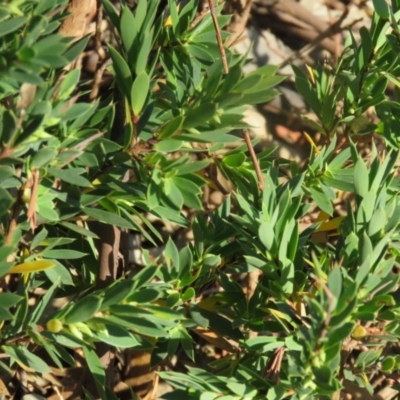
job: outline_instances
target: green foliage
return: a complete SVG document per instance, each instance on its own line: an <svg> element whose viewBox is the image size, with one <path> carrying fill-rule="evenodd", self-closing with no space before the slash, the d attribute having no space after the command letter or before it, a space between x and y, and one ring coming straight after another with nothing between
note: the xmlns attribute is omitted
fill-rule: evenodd
<svg viewBox="0 0 400 400"><path fill-rule="evenodd" d="M188 0L181 9L170 0L168 12L158 13L159 1L140 0L133 11L123 4L119 13L108 0L103 0L104 10L116 33L117 47L108 46L116 87L114 99L104 96L89 104L78 69L62 70L84 50L88 37L74 42L57 34L65 0L8 2L0 8L0 276L3 288L0 294L0 349L7 357L0 367L10 378L19 366L42 374L76 364L70 349L82 348L100 398L115 398L106 384L106 375L95 347L97 343L152 352L151 360L153 367L174 356L180 347L189 361L195 358L193 333L202 329L214 335L217 346L230 348L223 357L210 363L208 371L192 367L184 374L172 371L159 372L161 377L177 389L163 398L281 399L306 399L332 395L342 388L342 377L373 391L364 375L378 366L383 375L399 369L399 359L382 351L400 337L398 281L399 241L399 181L395 168L398 157L398 101L385 96L388 81L398 86L398 2L393 1L393 10L383 1L373 1L376 9L371 28L361 28L361 45L350 35L337 67L309 69L310 77L294 66L297 88L320 120L312 125L329 139L322 149L313 148L306 168L273 156L274 148L257 154L264 182L263 192L244 143L227 151L225 145L240 141L233 131L247 128L242 116L247 105L267 102L278 94L273 88L283 80L275 66L265 66L244 77L241 70L247 59L226 48L229 72L225 74L211 16L207 14L193 27L198 1ZM102 241L96 222L137 232L154 246L164 248L158 258L143 249L144 267L137 273L127 273L99 287L98 241ZM217 170L235 189L214 212L204 211L202 199L204 186L213 187ZM149 219L149 212L164 221L193 231L194 240L181 248L170 238L161 245L163 237ZM356 146L356 136L375 131L381 134L392 150L379 153L374 145L367 163ZM235 277L257 271L261 273L254 292L247 292ZM347 193L348 203L343 217L336 217L334 203L339 191ZM344 355L349 342L363 346L353 364ZM369 123L364 113L373 106L378 122ZM222 5L217 8L219 26L225 26L230 17L221 14ZM54 299L67 296L72 300L54 310ZM336 132L344 133L350 145L339 147ZM314 207L320 213L318 218L304 226ZM217 284L222 290L206 296L203 290ZM375 338L366 327L385 326ZM47 354L44 360L36 354L38 347ZM317 234L334 233L320 242Z"/></svg>
<svg viewBox="0 0 400 400"><path fill-rule="evenodd" d="M320 122L308 121L320 132L331 137L339 130L349 135L362 135L372 132L377 132L383 135L394 147L398 148L398 120L395 116L398 111L398 88L400 84L397 78L399 72L398 67L399 48L398 10L394 13L384 0L376 0L374 4L376 11L370 29L362 26L360 33L361 41L357 42L352 34L348 35L344 51L337 65L333 68L329 65L319 66L315 69L308 68L310 79L299 68L294 67L297 90L302 94L318 117ZM396 86L395 101L386 97L385 92L389 82ZM367 110L371 110L379 118L380 122L376 124L370 122L373 118L368 119L365 115ZM331 111L337 107L336 113ZM395 4L394 11L398 8Z"/></svg>

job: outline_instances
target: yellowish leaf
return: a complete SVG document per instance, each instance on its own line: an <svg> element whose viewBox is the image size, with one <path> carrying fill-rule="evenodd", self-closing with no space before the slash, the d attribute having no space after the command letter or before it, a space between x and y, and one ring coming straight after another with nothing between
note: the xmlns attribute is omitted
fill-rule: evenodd
<svg viewBox="0 0 400 400"><path fill-rule="evenodd" d="M335 230L337 230L341 222L343 221L344 217L337 217L335 218L334 218L322 223L316 230L316 232L325 232Z"/></svg>
<svg viewBox="0 0 400 400"><path fill-rule="evenodd" d="M220 349L222 349L230 353L238 353L239 349L238 343L228 339L221 335L209 329L199 327L195 329L194 328L194 332L209 343L210 343Z"/></svg>
<svg viewBox="0 0 400 400"><path fill-rule="evenodd" d="M289 322L291 322L289 318L283 313L281 311L270 308L266 308L262 310L264 310L268 311L277 318L277 319L282 320Z"/></svg>
<svg viewBox="0 0 400 400"><path fill-rule="evenodd" d="M11 396L6 386L3 381L3 380L0 379L0 394L3 396L7 396L7 397Z"/></svg>
<svg viewBox="0 0 400 400"><path fill-rule="evenodd" d="M319 154L320 152L318 148L313 140L310 135L308 135L305 131L304 134L307 140L314 149L316 154Z"/></svg>
<svg viewBox="0 0 400 400"><path fill-rule="evenodd" d="M35 371L35 370L29 367L20 361L19 360L15 360L16 363L25 371L29 373L34 373Z"/></svg>
<svg viewBox="0 0 400 400"><path fill-rule="evenodd" d="M167 8L166 13L166 18L164 23L164 27L171 27L173 26L172 19L169 13L169 11ZM177 10L179 13L180 8L180 4L177 4Z"/></svg>
<svg viewBox="0 0 400 400"><path fill-rule="evenodd" d="M170 15L166 18L166 19L164 23L164 27L168 27L172 26L172 19Z"/></svg>
<svg viewBox="0 0 400 400"><path fill-rule="evenodd" d="M42 261L31 261L16 265L8 272L14 274L21 273L25 274L27 273L43 271L44 270L55 267L54 263L49 261L45 261L41 260Z"/></svg>
<svg viewBox="0 0 400 400"><path fill-rule="evenodd" d="M321 210L318 216L315 220L315 222L322 222L328 220L330 217L331 216L327 213Z"/></svg>
<svg viewBox="0 0 400 400"><path fill-rule="evenodd" d="M306 67L309 73L310 78L311 82L315 85L316 81L315 83L315 76L313 68L312 68L308 65L306 63Z"/></svg>

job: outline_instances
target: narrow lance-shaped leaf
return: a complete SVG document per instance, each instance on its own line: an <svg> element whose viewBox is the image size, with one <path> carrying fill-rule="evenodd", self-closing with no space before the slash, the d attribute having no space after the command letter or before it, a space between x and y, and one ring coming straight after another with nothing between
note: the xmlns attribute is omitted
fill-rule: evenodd
<svg viewBox="0 0 400 400"><path fill-rule="evenodd" d="M71 310L64 316L64 320L66 324L73 324L78 322L85 321L90 318L100 309L102 301L100 297L95 295L88 295L79 300L75 305L73 305Z"/></svg>
<svg viewBox="0 0 400 400"><path fill-rule="evenodd" d="M132 86L131 91L131 99L132 109L135 116L138 116L142 110L149 92L150 84L150 79L146 72L142 70L142 73L137 76Z"/></svg>
<svg viewBox="0 0 400 400"><path fill-rule="evenodd" d="M49 268L53 268L55 266L54 262L38 260L40 261L33 261L27 262L13 266L10 270L9 273L15 274L22 273L26 273L37 272L42 271Z"/></svg>
<svg viewBox="0 0 400 400"><path fill-rule="evenodd" d="M119 88L126 97L130 98L130 89L132 86L132 77L131 72L128 65L122 56L111 46L109 46L109 50L111 58L113 62L113 66L115 73L116 80Z"/></svg>

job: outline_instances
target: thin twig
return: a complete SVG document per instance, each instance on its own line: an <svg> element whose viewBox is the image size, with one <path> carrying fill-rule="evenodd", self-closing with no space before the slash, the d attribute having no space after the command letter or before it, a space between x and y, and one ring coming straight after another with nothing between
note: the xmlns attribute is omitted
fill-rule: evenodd
<svg viewBox="0 0 400 400"><path fill-rule="evenodd" d="M29 200L29 204L27 214L27 218L30 223L31 229L33 233L37 226L36 209L36 203L39 181L39 171L40 170L36 169L32 171L32 182L31 195Z"/></svg>
<svg viewBox="0 0 400 400"><path fill-rule="evenodd" d="M220 28L218 24L218 21L215 9L214 0L208 0L208 2L215 29L216 33L219 50L220 52L224 70L225 74L229 73L229 68L223 43Z"/></svg>
<svg viewBox="0 0 400 400"><path fill-rule="evenodd" d="M195 27L209 12L209 7L204 7L201 11L195 18L191 23L189 27L191 29Z"/></svg>
<svg viewBox="0 0 400 400"><path fill-rule="evenodd" d="M257 157L256 156L254 149L252 145L250 136L248 132L249 131L243 131L243 135L251 157L257 177L258 181L258 185L261 192L264 190L264 180L262 174Z"/></svg>
<svg viewBox="0 0 400 400"><path fill-rule="evenodd" d="M285 347L278 347L274 352L263 372L263 376L269 379L279 382L280 380L279 376L285 351Z"/></svg>

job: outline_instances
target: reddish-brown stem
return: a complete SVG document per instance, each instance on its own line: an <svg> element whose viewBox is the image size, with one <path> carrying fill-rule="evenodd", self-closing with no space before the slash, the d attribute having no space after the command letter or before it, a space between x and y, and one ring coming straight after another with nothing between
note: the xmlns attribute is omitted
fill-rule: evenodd
<svg viewBox="0 0 400 400"><path fill-rule="evenodd" d="M210 11L213 21L216 33L219 50L220 52L224 70L225 74L229 73L229 67L227 61L225 50L222 39L221 31L219 25L218 26L218 21L215 9L214 0L208 0Z"/></svg>
<svg viewBox="0 0 400 400"><path fill-rule="evenodd" d="M247 146L254 166L258 181L258 185L261 192L264 190L264 180L262 174L257 157L256 156L254 149L252 145L250 136L248 132L249 131L243 131L244 138Z"/></svg>

